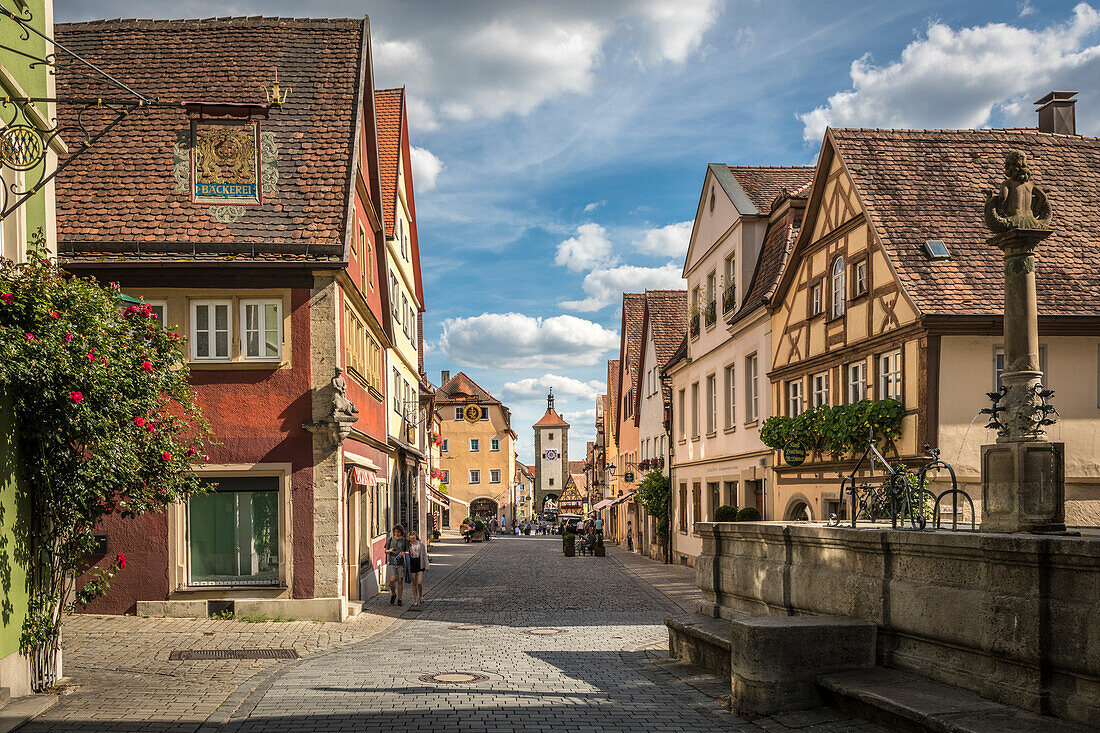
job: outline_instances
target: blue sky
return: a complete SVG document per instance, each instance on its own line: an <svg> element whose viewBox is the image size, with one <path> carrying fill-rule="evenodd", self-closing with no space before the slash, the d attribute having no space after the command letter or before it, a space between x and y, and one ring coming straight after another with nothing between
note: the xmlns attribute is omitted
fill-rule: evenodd
<svg viewBox="0 0 1100 733"><path fill-rule="evenodd" d="M419 0L277 2L186 0L170 3L133 0L55 0L57 21L110 17L199 17L235 15L371 16L377 86L406 86L412 105L410 116L422 262L425 279L429 377L438 382L440 370L465 371L512 407L522 460L533 458L531 424L542 414L547 386L555 385L559 408L573 425L571 454L578 459L594 431L594 398L603 388L607 360L617 354L621 292L679 285L683 255L706 164L810 164L817 154L824 126L917 127L1034 126L1033 101L1053 88L1079 90L1078 127L1085 134L1100 135L1100 2L808 2L737 0L600 0L427 2Z"/></svg>

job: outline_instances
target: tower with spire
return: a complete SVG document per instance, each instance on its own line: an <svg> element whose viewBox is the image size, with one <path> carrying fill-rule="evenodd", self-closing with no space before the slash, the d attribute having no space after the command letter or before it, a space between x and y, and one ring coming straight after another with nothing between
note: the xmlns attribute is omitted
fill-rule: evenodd
<svg viewBox="0 0 1100 733"><path fill-rule="evenodd" d="M535 462L534 509L536 514L556 514L561 495L564 490L568 476L568 437L569 425L555 409L552 387L547 397L547 411L533 426L534 432ZM548 506L547 499L552 500Z"/></svg>

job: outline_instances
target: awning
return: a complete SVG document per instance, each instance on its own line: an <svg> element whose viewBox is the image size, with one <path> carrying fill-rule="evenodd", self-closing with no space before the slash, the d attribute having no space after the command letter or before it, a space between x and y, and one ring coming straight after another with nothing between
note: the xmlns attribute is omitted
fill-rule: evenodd
<svg viewBox="0 0 1100 733"><path fill-rule="evenodd" d="M353 483L360 485L370 487L377 486L377 481L374 472L354 465L351 469Z"/></svg>
<svg viewBox="0 0 1100 733"><path fill-rule="evenodd" d="M607 498L609 499L604 499L593 506L591 511L598 511L612 505L617 501L613 498Z"/></svg>
<svg viewBox="0 0 1100 733"><path fill-rule="evenodd" d="M613 506L623 502L630 500L633 496L634 492L630 492L617 498L613 501Z"/></svg>
<svg viewBox="0 0 1100 733"><path fill-rule="evenodd" d="M444 509L450 510L450 506L449 502L443 501L436 497L436 492L432 491L428 491L427 496L428 500L433 503Z"/></svg>

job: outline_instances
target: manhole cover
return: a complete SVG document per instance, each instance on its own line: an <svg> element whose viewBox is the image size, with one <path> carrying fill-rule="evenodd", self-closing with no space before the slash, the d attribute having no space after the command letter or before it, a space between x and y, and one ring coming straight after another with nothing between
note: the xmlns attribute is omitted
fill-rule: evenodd
<svg viewBox="0 0 1100 733"><path fill-rule="evenodd" d="M274 648L272 649L191 649L175 650L170 653L169 660L242 660L261 659L298 659L298 654L294 648Z"/></svg>
<svg viewBox="0 0 1100 733"><path fill-rule="evenodd" d="M450 672L448 673L426 674L419 677L420 681L424 682L446 684L466 684L488 680L488 677L480 674L468 672Z"/></svg>
<svg viewBox="0 0 1100 733"><path fill-rule="evenodd" d="M543 636L557 635L565 632L563 631L565 630L553 628L543 628L539 629L530 629L525 632L530 635Z"/></svg>
<svg viewBox="0 0 1100 733"><path fill-rule="evenodd" d="M467 624L463 625L453 625L448 628L454 630L470 631L484 629L489 627L487 625L471 624Z"/></svg>

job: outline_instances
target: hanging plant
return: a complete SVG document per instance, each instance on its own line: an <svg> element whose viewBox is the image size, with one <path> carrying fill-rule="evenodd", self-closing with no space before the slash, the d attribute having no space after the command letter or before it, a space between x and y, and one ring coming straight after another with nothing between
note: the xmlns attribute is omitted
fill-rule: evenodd
<svg viewBox="0 0 1100 733"><path fill-rule="evenodd" d="M808 451L838 458L848 455L859 455L865 449L869 437L891 449L900 437L905 408L896 400L864 400L849 405L831 406L824 405L805 411L794 417L774 416L765 420L760 429L762 443L779 451L794 440L802 443Z"/></svg>
<svg viewBox="0 0 1100 733"><path fill-rule="evenodd" d="M24 264L0 263L0 384L14 409L17 448L28 521L17 524L15 558L28 567L29 610L23 623L20 649L31 661L35 690L54 685L64 599L82 607L109 590L110 580L125 568L126 558L120 554L106 567L90 569L85 559L95 548L94 529L105 516L136 517L148 512L158 512L202 489L191 464L204 459L208 426L195 406L178 335L167 331L147 305L131 305L120 311L117 287L105 288L89 279L73 278L45 259ZM81 588L74 587L77 578L91 569L90 578Z"/></svg>

